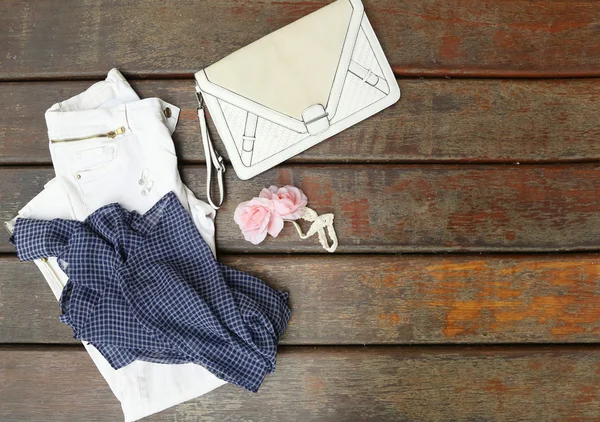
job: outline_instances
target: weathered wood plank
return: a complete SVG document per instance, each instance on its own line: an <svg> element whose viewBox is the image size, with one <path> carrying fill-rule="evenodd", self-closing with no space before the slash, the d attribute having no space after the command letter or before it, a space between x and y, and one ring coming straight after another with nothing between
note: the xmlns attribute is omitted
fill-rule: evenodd
<svg viewBox="0 0 600 422"><path fill-rule="evenodd" d="M455 349L399 348L281 348L276 373L267 377L259 393L255 395L228 384L204 396L149 417L148 421L244 421L341 421L368 420L387 421L410 420L597 420L600 409L599 391L600 379L600 352L597 348ZM3 404L0 408L0 419L57 421L78 420L113 421L122 418L120 406L84 351L79 348L22 349L4 348L0 353L0 394Z"/></svg>
<svg viewBox="0 0 600 422"><path fill-rule="evenodd" d="M546 162L600 160L600 123L596 117L600 104L600 82L594 79L570 80L427 80L401 79L400 84L404 94L400 103L290 160L296 162ZM90 81L0 83L0 164L50 164L44 112L54 102L78 94L91 85ZM192 80L162 80L158 81L134 81L133 85L142 98L158 96L182 108L180 122L174 138L181 162L198 163L204 160L195 110L196 104ZM225 155L216 131L211 127L216 147Z"/></svg>
<svg viewBox="0 0 600 422"><path fill-rule="evenodd" d="M600 254L569 255L484 256L326 256L268 256L250 255L222 257L222 262L260 277L273 287L290 292L293 312L289 327L282 340L283 344L373 344L450 343L597 342L600 329ZM59 310L52 294L33 264L20 262L14 257L0 257L0 343L75 343L69 329L58 321Z"/></svg>
<svg viewBox="0 0 600 422"><path fill-rule="evenodd" d="M305 191L309 199L309 206L321 213L335 212L335 224L340 242L339 252L434 252L553 251L598 250L600 245L600 164L580 164L575 165L478 165L434 165L430 166L398 165L364 166L355 165L319 166L282 166L264 173L249 181L241 181L231 172L226 172L227 200L217 217L217 243L221 252L324 252L316 239L301 241L292 226L286 227L278 238L269 238L257 248L244 240L232 217L236 205L257 195L263 186L294 184ZM0 170L3 187L0 193L0 220L10 219L53 176L50 168L6 167ZM183 171L183 178L200 198L204 197L205 172L201 166L186 166ZM7 243L7 232L0 235L0 251L13 251Z"/></svg>
<svg viewBox="0 0 600 422"><path fill-rule="evenodd" d="M189 75L235 50L327 4L329 0L296 1L288 0L274 2L229 0L200 2L175 0L161 1L121 1L116 8L111 1L12 1L5 5L0 16L0 45L4 46L0 60L0 79L99 77L110 66L117 66L129 74L145 77ZM541 4L524 0L497 2L427 0L423 1L365 0L366 11L397 74L417 76L600 76L598 23L600 19L600 6L594 0L582 0L574 2L551 1Z"/></svg>

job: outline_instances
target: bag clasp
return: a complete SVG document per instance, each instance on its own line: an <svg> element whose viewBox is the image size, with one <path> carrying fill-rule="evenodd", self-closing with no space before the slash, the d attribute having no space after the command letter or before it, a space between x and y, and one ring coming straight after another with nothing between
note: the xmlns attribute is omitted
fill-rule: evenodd
<svg viewBox="0 0 600 422"><path fill-rule="evenodd" d="M304 122L308 132L311 135L315 135L320 133L328 129L330 125L328 114L324 108L321 104L315 104L305 109L302 114L303 122Z"/></svg>

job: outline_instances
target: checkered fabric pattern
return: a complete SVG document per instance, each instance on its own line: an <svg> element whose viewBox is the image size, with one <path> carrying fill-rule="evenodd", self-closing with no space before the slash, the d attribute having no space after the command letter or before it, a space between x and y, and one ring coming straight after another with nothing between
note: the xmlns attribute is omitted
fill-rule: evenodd
<svg viewBox="0 0 600 422"><path fill-rule="evenodd" d="M116 203L99 208L83 222L56 219L51 221L17 219L12 239L20 260L25 261L56 255L62 268L69 277L60 301L62 321L73 328L74 338L91 342L116 370L137 359L161 363L179 363L194 362L205 367L219 378L256 392L266 374L274 371L277 345L290 317L287 293L274 290L255 277L228 267L218 262L194 225L191 218L173 193L168 193L143 215L125 210Z"/></svg>

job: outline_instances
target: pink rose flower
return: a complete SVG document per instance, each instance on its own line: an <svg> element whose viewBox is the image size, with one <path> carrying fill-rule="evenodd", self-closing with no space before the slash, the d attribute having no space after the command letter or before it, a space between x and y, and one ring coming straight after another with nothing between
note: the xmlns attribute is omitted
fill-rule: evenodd
<svg viewBox="0 0 600 422"><path fill-rule="evenodd" d="M308 200L305 194L299 188L288 185L283 187L271 186L269 189L263 188L258 198L264 198L272 201L276 212L284 219L291 220L296 220L302 216L302 210L307 204Z"/></svg>
<svg viewBox="0 0 600 422"><path fill-rule="evenodd" d="M243 235L246 240L256 245L263 241L268 233L274 237L278 235L283 228L284 222L282 218L275 210L272 201L262 198L254 198L252 200L240 203L237 207L234 213L234 221L240 226Z"/></svg>

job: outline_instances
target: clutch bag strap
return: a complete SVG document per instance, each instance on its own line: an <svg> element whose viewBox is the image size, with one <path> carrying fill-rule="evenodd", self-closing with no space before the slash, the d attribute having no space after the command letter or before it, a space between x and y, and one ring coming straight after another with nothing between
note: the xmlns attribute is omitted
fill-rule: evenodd
<svg viewBox="0 0 600 422"><path fill-rule="evenodd" d="M199 88L196 84L196 95L198 102L197 112L199 121L201 136L203 144L206 161L207 175L206 187L207 199L210 205L216 210L220 208L224 201L224 190L223 175L226 169L221 156L215 151L208 131L204 109L204 102ZM211 195L212 175L213 165L216 171L220 199L217 205L213 202Z"/></svg>

